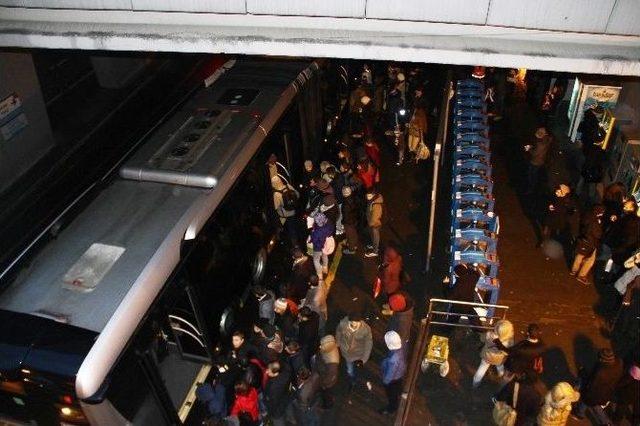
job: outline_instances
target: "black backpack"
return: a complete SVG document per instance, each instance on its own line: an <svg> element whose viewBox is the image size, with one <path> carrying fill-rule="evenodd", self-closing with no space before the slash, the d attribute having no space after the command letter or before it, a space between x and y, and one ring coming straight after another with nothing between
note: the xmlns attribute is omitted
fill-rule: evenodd
<svg viewBox="0 0 640 426"><path fill-rule="evenodd" d="M282 195L284 210L295 210L297 206L298 196L296 192L290 188L286 187L281 191L279 191Z"/></svg>

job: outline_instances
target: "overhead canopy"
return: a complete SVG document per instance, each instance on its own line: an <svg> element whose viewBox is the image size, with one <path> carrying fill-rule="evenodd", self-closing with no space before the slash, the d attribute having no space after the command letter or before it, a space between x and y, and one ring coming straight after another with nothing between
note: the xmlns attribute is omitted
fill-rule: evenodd
<svg viewBox="0 0 640 426"><path fill-rule="evenodd" d="M231 9L233 13L146 11L133 10L130 6L125 10L104 10L29 8L0 8L0 45L31 48L50 48L106 50L228 53L372 59L526 68L596 74L640 75L640 31L637 27L639 19L631 19L639 12L632 8L627 16L613 9L615 3L607 0L589 13L596 15L608 15L603 20L577 10L572 12L581 16L565 16L564 20L549 14L547 23L539 15L532 24L515 7L510 14L499 11L503 0L479 1L487 10L464 10L463 17L455 17L453 8L445 7L446 14L435 19L460 23L407 21L406 13L382 7L377 0L343 0L344 5L366 6L364 18L349 8L336 8L335 16L281 16L286 13L301 14L309 11L262 10L259 5L266 2L248 1L244 7L258 7L257 13L274 13L258 15ZM185 2L168 2L186 10L188 5L199 3L185 0ZM543 22L548 29L527 29L514 26L543 27ZM0 0L0 4L16 3L16 0ZM127 5L136 5L141 1L121 2ZM231 0L226 2L214 1L211 4L236 3ZM408 0L406 8L418 7ZM433 17L416 15L416 19L429 19ZM550 9L542 12L551 14L557 11ZM454 0L464 6L466 0ZM628 1L615 2L624 6ZM622 14L618 21L611 20Z"/></svg>

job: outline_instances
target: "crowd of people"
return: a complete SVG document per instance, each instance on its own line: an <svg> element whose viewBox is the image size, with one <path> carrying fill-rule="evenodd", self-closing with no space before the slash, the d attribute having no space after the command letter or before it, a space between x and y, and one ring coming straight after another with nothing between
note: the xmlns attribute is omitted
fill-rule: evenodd
<svg viewBox="0 0 640 426"><path fill-rule="evenodd" d="M237 330L232 334L230 351L220 354L210 380L198 389L198 396L206 407L209 424L278 425L291 424L318 425L323 412L334 405L334 390L344 369L349 394L359 385L371 389L373 383L362 378L362 369L369 363L374 343L371 328L364 318L365 306L355 302L333 331L328 329L329 310L327 300L331 282L330 260L337 249L347 256L361 255L372 260L380 258L378 278L373 290L383 303L379 307L388 319L383 343L387 354L380 363L381 385L386 393L388 403L378 411L387 415L397 410L407 365L407 352L413 318L414 303L403 287L411 279L404 269L399 249L391 243L381 245L381 231L385 215L384 198L380 191L381 158L379 141L387 130L390 145L397 149L399 166L408 155L415 161L428 157L426 144L427 116L422 77L418 68L409 70L407 79L403 70L391 65L385 72L365 65L349 100L346 132L334 151L324 156L324 161L305 160L303 182L295 186L288 175L280 173L275 155L267 163L273 190L273 207L292 257L291 275L275 289L256 286L251 289L258 306L258 318L251 331Z"/></svg>

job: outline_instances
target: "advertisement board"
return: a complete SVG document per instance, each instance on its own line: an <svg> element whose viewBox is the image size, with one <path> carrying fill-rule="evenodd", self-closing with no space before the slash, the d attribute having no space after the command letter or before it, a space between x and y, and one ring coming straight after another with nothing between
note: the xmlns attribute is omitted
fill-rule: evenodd
<svg viewBox="0 0 640 426"><path fill-rule="evenodd" d="M568 112L568 116L570 123L568 135L571 141L575 142L578 135L578 128L586 109L597 107L599 108L613 110L617 104L621 88L616 86L594 85L586 84L576 79L574 85Z"/></svg>

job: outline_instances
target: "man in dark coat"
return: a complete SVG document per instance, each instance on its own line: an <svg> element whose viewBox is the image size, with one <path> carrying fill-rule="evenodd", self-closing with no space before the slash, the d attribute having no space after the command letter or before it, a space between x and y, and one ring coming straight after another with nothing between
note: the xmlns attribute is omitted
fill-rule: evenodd
<svg viewBox="0 0 640 426"><path fill-rule="evenodd" d="M633 199L629 199L624 202L622 216L612 224L610 230L604 240L605 244L610 247L612 254L612 262L620 269L624 263L640 246L640 217L637 216L637 205Z"/></svg>
<svg viewBox="0 0 640 426"><path fill-rule="evenodd" d="M602 218L604 214L604 206L597 204L585 213L581 219L579 236L576 246L576 253L571 270L571 276L577 276L578 281L585 285L589 285L588 276L595 261L600 246L602 235ZM582 249L587 248L591 250Z"/></svg>
<svg viewBox="0 0 640 426"><path fill-rule="evenodd" d="M277 361L272 361L267 367L263 384L264 388L263 395L266 408L269 416L274 426L285 426L285 413L290 401L289 387L291 380L291 370L287 365L283 365Z"/></svg>
<svg viewBox="0 0 640 426"><path fill-rule="evenodd" d="M287 355L288 361L291 368L293 374L296 375L299 370L304 367L308 366L308 363L306 361L300 345L298 341L294 340L290 340L285 347L285 352Z"/></svg>
<svg viewBox="0 0 640 426"><path fill-rule="evenodd" d="M274 310L276 314L275 324L283 333L285 339L295 339L297 336L297 312L293 312L292 310L296 306L289 299L283 298L276 299L274 306Z"/></svg>
<svg viewBox="0 0 640 426"><path fill-rule="evenodd" d="M507 353L508 355L505 366L509 373L518 377L523 375L533 379L543 372L542 353L544 349L544 344L541 339L539 327L535 324L529 324L527 331L527 338L517 343L513 346L509 348L505 347L499 339L495 339L494 342L497 348Z"/></svg>
<svg viewBox="0 0 640 426"><path fill-rule="evenodd" d="M339 375L339 366L340 356L336 341L333 335L325 335L320 342L320 350L318 354L314 356L313 367L313 372L318 374L321 380L320 381L323 405L323 408L328 409L332 407L334 402L333 393L333 389L337 383Z"/></svg>
<svg viewBox="0 0 640 426"><path fill-rule="evenodd" d="M447 298L453 300L474 303L475 295L475 288L481 274L472 266L462 263L455 266L454 271L455 282L446 290ZM472 322L477 321L473 315L477 315L472 306L466 305L453 305L450 312L466 315L472 315L469 317ZM456 323L460 321L460 315L453 315L449 317L449 322Z"/></svg>
<svg viewBox="0 0 640 426"><path fill-rule="evenodd" d="M544 220L543 234L545 238L552 238L560 242L568 241L569 219L571 215L573 215L577 208L576 204L571 195L570 189L566 184L561 184L555 189L553 198L548 203Z"/></svg>
<svg viewBox="0 0 640 426"><path fill-rule="evenodd" d="M304 252L299 248L295 248L293 251L293 265L290 283L288 287L288 298L299 304L301 299L304 298L309 287L308 281L310 276L315 274L315 270L312 259L304 254Z"/></svg>
<svg viewBox="0 0 640 426"><path fill-rule="evenodd" d="M294 399L292 404L295 418L298 424L308 426L315 426L319 425L319 416L318 409L320 386L320 378L318 374L312 373L308 368L302 368L298 373Z"/></svg>
<svg viewBox="0 0 640 426"><path fill-rule="evenodd" d="M300 309L298 317L299 317L299 329L298 338L306 364L306 365L310 365L311 358L315 353L319 343L319 315L315 312L311 310L308 306L305 306Z"/></svg>
<svg viewBox="0 0 640 426"><path fill-rule="evenodd" d="M342 223L344 227L347 243L347 247L343 249L343 254L354 254L358 247L359 240L357 231L359 219L361 213L356 199L352 194L353 190L350 186L346 186L342 188L343 201L342 206L342 212L343 216Z"/></svg>
<svg viewBox="0 0 640 426"><path fill-rule="evenodd" d="M542 398L535 386L535 381L526 374L522 374L508 383L496 394L495 399L498 401L503 401L516 410L517 414L514 426L522 426L532 424L536 417L542 403ZM516 383L518 386L518 393L516 402L514 408L514 394Z"/></svg>
<svg viewBox="0 0 640 426"><path fill-rule="evenodd" d="M581 396L580 400L575 410L575 416L583 419L587 408L599 405L604 405L612 400L617 384L624 375L623 364L622 360L616 357L612 350L606 348L599 351L598 358L598 362L591 373L589 374L580 390Z"/></svg>

